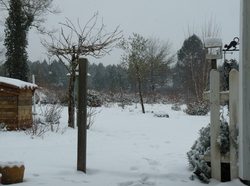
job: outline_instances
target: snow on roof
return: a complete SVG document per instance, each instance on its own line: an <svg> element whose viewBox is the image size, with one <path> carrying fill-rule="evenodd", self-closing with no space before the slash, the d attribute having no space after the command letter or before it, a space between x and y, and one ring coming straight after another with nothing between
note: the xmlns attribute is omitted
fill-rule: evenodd
<svg viewBox="0 0 250 186"><path fill-rule="evenodd" d="M217 38L209 37L204 39L205 46L206 48L209 47L221 47L222 45L222 39L221 38Z"/></svg>
<svg viewBox="0 0 250 186"><path fill-rule="evenodd" d="M38 86L35 84L23 81L17 79L4 77L0 76L0 85L13 87L14 88L18 88L23 89L27 88L28 89L32 89L32 90L37 88Z"/></svg>

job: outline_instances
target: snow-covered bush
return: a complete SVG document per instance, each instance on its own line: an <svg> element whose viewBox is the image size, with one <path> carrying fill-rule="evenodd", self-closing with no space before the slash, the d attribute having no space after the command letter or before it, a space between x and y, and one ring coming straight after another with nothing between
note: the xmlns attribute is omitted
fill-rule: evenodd
<svg viewBox="0 0 250 186"><path fill-rule="evenodd" d="M171 108L172 110L179 111L181 110L181 108L180 104L176 103L172 105Z"/></svg>
<svg viewBox="0 0 250 186"><path fill-rule="evenodd" d="M5 123L0 123L0 132L3 131L7 131Z"/></svg>
<svg viewBox="0 0 250 186"><path fill-rule="evenodd" d="M190 115L205 115L209 112L210 108L209 103L206 101L200 101L196 102L192 102L187 104L187 108L183 111L186 113Z"/></svg>
<svg viewBox="0 0 250 186"><path fill-rule="evenodd" d="M103 101L101 96L97 91L93 90L88 90L87 93L87 106L94 107L98 107L102 106Z"/></svg>
<svg viewBox="0 0 250 186"><path fill-rule="evenodd" d="M190 166L190 168L194 173L201 181L205 183L209 183L209 179L211 178L211 169L209 164L204 161L203 156L205 155L209 155L210 153L210 135L211 137L210 130L210 123L207 127L203 127L199 132L199 137L194 143L189 152L187 152L188 159ZM220 135L217 140L222 156L224 156L229 155L230 143L229 139L230 137L229 129L228 124L222 116L220 130ZM229 171L227 166L222 166L222 171L224 175L226 175L225 173ZM225 181L229 178L224 178ZM191 176L192 179L195 176Z"/></svg>
<svg viewBox="0 0 250 186"><path fill-rule="evenodd" d="M169 114L164 112L156 112L158 113L154 113L154 117L162 117L169 118Z"/></svg>

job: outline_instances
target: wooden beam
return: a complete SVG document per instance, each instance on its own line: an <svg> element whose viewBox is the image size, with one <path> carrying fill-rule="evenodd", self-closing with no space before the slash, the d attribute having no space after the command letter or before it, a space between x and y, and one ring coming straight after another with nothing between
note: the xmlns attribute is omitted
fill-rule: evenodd
<svg viewBox="0 0 250 186"><path fill-rule="evenodd" d="M221 100L229 100L229 91L224 91L219 93L220 99ZM207 91L203 93L203 99L206 100L210 100L210 91Z"/></svg>
<svg viewBox="0 0 250 186"><path fill-rule="evenodd" d="M211 125L210 130L211 136L210 140L211 144L211 177L216 180L221 181L221 158L220 149L219 149L217 140L219 135L220 135L220 93L219 95L220 87L220 76L219 71L212 69L210 73L210 117Z"/></svg>
<svg viewBox="0 0 250 186"><path fill-rule="evenodd" d="M237 140L236 126L238 123L239 102L239 87L238 89L239 84L239 80L238 71L234 69L230 71L229 76L229 92L230 90L229 98L230 96L229 103L229 109L230 113L229 118L230 116L229 123L229 128L231 137L230 138L230 172L231 180L239 178L238 177L238 153L235 145L235 141Z"/></svg>
<svg viewBox="0 0 250 186"><path fill-rule="evenodd" d="M221 163L230 163L230 157L228 156L221 156ZM211 162L211 155L204 155L203 158L205 162Z"/></svg>

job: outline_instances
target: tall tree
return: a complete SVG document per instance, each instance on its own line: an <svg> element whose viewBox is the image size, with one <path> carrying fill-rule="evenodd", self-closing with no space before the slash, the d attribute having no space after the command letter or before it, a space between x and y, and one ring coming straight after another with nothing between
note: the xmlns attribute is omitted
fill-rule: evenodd
<svg viewBox="0 0 250 186"><path fill-rule="evenodd" d="M180 89L188 95L188 98L195 99L192 101L202 101L202 95L207 86L207 82L203 80L205 79L204 78L207 74L207 70L203 70L206 65L205 54L204 47L203 49L203 44L200 38L194 34L184 41L182 48L178 51L177 55L178 57L178 61L175 68L175 78L174 76L175 85L181 86Z"/></svg>
<svg viewBox="0 0 250 186"><path fill-rule="evenodd" d="M133 37L129 37L128 40L123 39L119 44L118 46L125 51L124 55L122 57L122 66L127 69L128 73L136 80L138 88L139 97L142 110L142 113L145 113L144 102L143 104L142 87L142 80L147 76L148 70L148 65L146 59L147 39L144 38L138 34L134 33Z"/></svg>
<svg viewBox="0 0 250 186"><path fill-rule="evenodd" d="M57 13L61 12L56 8L53 8L53 3L52 5L53 0L45 0L41 1L37 0L0 0L0 11L8 11L9 15L5 20L5 40L4 44L7 50L6 53L6 60L5 65L7 73L7 76L23 80L27 80L28 68L27 62L28 58L28 55L26 50L28 43L27 35L30 27L36 27L40 33L45 33L45 28L41 26L45 21L45 15L49 12L53 13Z"/></svg>
<svg viewBox="0 0 250 186"><path fill-rule="evenodd" d="M43 25L46 21L46 17L48 13L57 14L61 12L61 10L53 5L53 0L18 0L21 2L21 6L22 12L26 17L31 17L29 18L33 21L30 24L31 27L35 27L40 33L46 33L48 32ZM0 0L0 10L3 11L8 11L10 10L11 2L13 0Z"/></svg>
<svg viewBox="0 0 250 186"><path fill-rule="evenodd" d="M22 4L21 0L10 0L9 16L6 20L5 25L5 39L4 44L7 50L6 53L6 60L5 65L7 72L7 76L9 77L16 78L22 80L27 81L28 69L27 61L28 59L28 55L26 49L28 44L27 37L27 33L31 24L33 20L34 19L30 16L26 16L23 11L22 8Z"/></svg>

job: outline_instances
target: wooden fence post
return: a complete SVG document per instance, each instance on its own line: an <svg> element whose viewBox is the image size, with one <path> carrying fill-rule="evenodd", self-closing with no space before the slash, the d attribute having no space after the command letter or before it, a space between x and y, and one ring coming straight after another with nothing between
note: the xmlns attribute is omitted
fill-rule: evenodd
<svg viewBox="0 0 250 186"><path fill-rule="evenodd" d="M237 150L235 145L235 141L233 141L237 139L236 128L237 123L238 125L238 116L239 102L238 104L239 96L239 90L238 85L239 87L239 82L238 71L234 69L230 71L229 76L229 107L230 117L229 121L230 123L229 128L231 137L230 140L230 170L231 180L239 178L238 177L238 164L237 166L238 161L238 157Z"/></svg>
<svg viewBox="0 0 250 186"><path fill-rule="evenodd" d="M88 60L85 58L80 58L79 61L79 78L78 97L78 113L77 117L78 131L78 141L77 160L77 170L86 173L86 158L87 138L87 131L86 127L87 121L87 68Z"/></svg>
<svg viewBox="0 0 250 186"><path fill-rule="evenodd" d="M218 71L214 69L212 69L210 73L210 99L211 109L210 113L211 129L210 128L211 134L211 177L216 180L221 181L221 158L220 149L219 149L217 140L219 135L220 135L220 75Z"/></svg>

